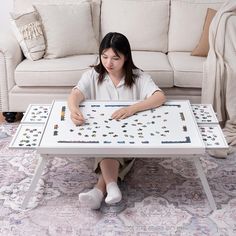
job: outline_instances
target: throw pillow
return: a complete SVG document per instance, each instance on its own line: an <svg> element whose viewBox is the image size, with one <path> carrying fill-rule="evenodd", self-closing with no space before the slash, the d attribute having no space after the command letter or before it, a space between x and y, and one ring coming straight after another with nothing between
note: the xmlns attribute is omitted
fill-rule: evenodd
<svg viewBox="0 0 236 236"><path fill-rule="evenodd" d="M124 34L129 40L132 50L139 51L160 51L166 53L167 51L169 16L169 1L158 0L142 0L144 1L136 0L103 0L101 6L101 37L103 37L109 32L117 31Z"/></svg>
<svg viewBox="0 0 236 236"><path fill-rule="evenodd" d="M217 11L213 9L209 8L208 7L207 12L205 19L203 30L198 44L194 50L193 50L191 54L192 56L196 56L207 57L209 49L209 28L213 18L215 15Z"/></svg>
<svg viewBox="0 0 236 236"><path fill-rule="evenodd" d="M72 55L89 54L98 53L98 43L96 39L93 27L90 3L86 1L74 4L47 5L43 4L34 6L39 13L42 21L43 29L46 41L46 52L43 58L56 58L68 56Z"/></svg>
<svg viewBox="0 0 236 236"><path fill-rule="evenodd" d="M41 22L40 22L38 13L35 11L31 11L21 14L14 13L10 13L12 26L13 31L17 39L26 58L32 60L37 60L42 58L45 52L45 48L46 48L45 44L44 35L43 35Z"/></svg>

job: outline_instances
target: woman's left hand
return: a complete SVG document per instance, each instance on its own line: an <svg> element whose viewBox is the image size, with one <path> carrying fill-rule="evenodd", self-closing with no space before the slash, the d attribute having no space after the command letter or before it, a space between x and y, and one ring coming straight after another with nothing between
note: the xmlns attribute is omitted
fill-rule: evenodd
<svg viewBox="0 0 236 236"><path fill-rule="evenodd" d="M130 106L128 107L127 107L119 109L112 114L111 118L117 120L124 119L131 116L135 114L135 113L134 109Z"/></svg>

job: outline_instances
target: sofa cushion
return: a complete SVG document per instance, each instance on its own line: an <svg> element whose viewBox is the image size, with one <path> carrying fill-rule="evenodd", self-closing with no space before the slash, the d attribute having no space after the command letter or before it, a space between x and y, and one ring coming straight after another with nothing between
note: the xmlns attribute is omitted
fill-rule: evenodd
<svg viewBox="0 0 236 236"><path fill-rule="evenodd" d="M167 38L169 19L169 0L103 0L101 8L101 36L103 37L109 32L115 31L122 33L127 36L130 42L132 50L158 51L167 52Z"/></svg>
<svg viewBox="0 0 236 236"><path fill-rule="evenodd" d="M28 9L33 9L32 6L34 4L47 4L45 5L52 4L72 4L81 2L86 0L13 0L15 1L13 2L14 6L13 7L15 12L25 12L27 8ZM100 10L101 0L87 0L90 3L92 15L93 25L96 39L99 41L99 36L100 26L99 21L100 23Z"/></svg>
<svg viewBox="0 0 236 236"><path fill-rule="evenodd" d="M166 54L159 52L138 51L133 51L132 54L133 60L136 66L151 75L151 76L154 81L159 87L164 88L168 87L169 88L173 87L174 83L173 82L173 71L170 65Z"/></svg>
<svg viewBox="0 0 236 236"><path fill-rule="evenodd" d="M25 60L19 64L16 68L15 73L15 81L18 86L41 86L39 87L46 86L75 86L80 78L83 72L88 69L92 65L96 64L97 60L97 55L77 55L79 56L74 56L63 58L53 59L47 60L49 59L44 59L33 62L29 60Z"/></svg>
<svg viewBox="0 0 236 236"><path fill-rule="evenodd" d="M86 70L92 65L96 64L98 56L96 55L81 55L77 56L73 56L64 58L52 59L44 59L33 62L29 60L25 60L18 65L15 72L15 81L17 85L21 87L40 86L72 86L76 85L82 73ZM169 87L167 88L173 87L173 72L167 58L166 54L158 52L133 51L132 53L134 62L136 66L143 70L151 75L155 83L162 88Z"/></svg>
<svg viewBox="0 0 236 236"><path fill-rule="evenodd" d="M197 57L191 56L189 52L170 52L169 54L168 52L168 57L171 65L172 65L174 72L174 85L180 87L201 88L202 86L203 68L203 64L206 59L205 57Z"/></svg>
<svg viewBox="0 0 236 236"><path fill-rule="evenodd" d="M202 31L207 10L207 8L211 8L216 10L220 9L219 8L225 0L171 0L171 11L169 31L169 51L192 51L196 46L200 38Z"/></svg>
<svg viewBox="0 0 236 236"><path fill-rule="evenodd" d="M96 53L98 50L98 43L96 40L93 28L91 12L90 5L88 2L83 2L79 4L45 5L35 5L36 8L40 15L42 22L47 47L46 48L46 52L43 58L55 58L69 56L71 55L88 54Z"/></svg>

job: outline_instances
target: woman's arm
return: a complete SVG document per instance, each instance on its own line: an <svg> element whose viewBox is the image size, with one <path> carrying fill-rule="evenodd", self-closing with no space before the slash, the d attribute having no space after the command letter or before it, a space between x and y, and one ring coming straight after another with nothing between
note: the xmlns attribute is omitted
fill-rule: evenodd
<svg viewBox="0 0 236 236"><path fill-rule="evenodd" d="M68 106L71 113L71 118L75 125L81 125L83 124L85 120L82 113L81 112L79 108L79 105L85 98L83 94L79 89L75 88L73 88L68 98Z"/></svg>
<svg viewBox="0 0 236 236"><path fill-rule="evenodd" d="M134 113L141 112L139 111L147 110L161 106L166 100L164 93L161 91L155 91L152 95L145 100L142 101L134 104L130 106L134 111Z"/></svg>
<svg viewBox="0 0 236 236"><path fill-rule="evenodd" d="M164 93L161 91L155 91L152 95L145 100L142 101L131 105L128 107L122 108L116 111L112 114L112 118L117 120L119 119L123 119L133 115L138 112L150 109L161 106L166 100Z"/></svg>

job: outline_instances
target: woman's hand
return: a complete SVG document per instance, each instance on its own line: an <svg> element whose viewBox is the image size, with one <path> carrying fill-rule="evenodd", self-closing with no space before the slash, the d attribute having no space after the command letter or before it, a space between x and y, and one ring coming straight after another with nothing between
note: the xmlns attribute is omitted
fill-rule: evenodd
<svg viewBox="0 0 236 236"><path fill-rule="evenodd" d="M68 98L68 106L71 113L70 115L72 122L76 125L82 125L85 121L83 115L79 109L79 105L85 98L83 94L79 89L75 88L73 88Z"/></svg>
<svg viewBox="0 0 236 236"><path fill-rule="evenodd" d="M135 114L135 111L133 107L131 106L127 106L129 107L126 107L119 109L112 114L111 118L117 120L124 119L131 116Z"/></svg>
<svg viewBox="0 0 236 236"><path fill-rule="evenodd" d="M81 112L78 108L75 108L71 109L71 115L70 113L71 119L75 125L83 125L85 121L85 120L82 113Z"/></svg>

